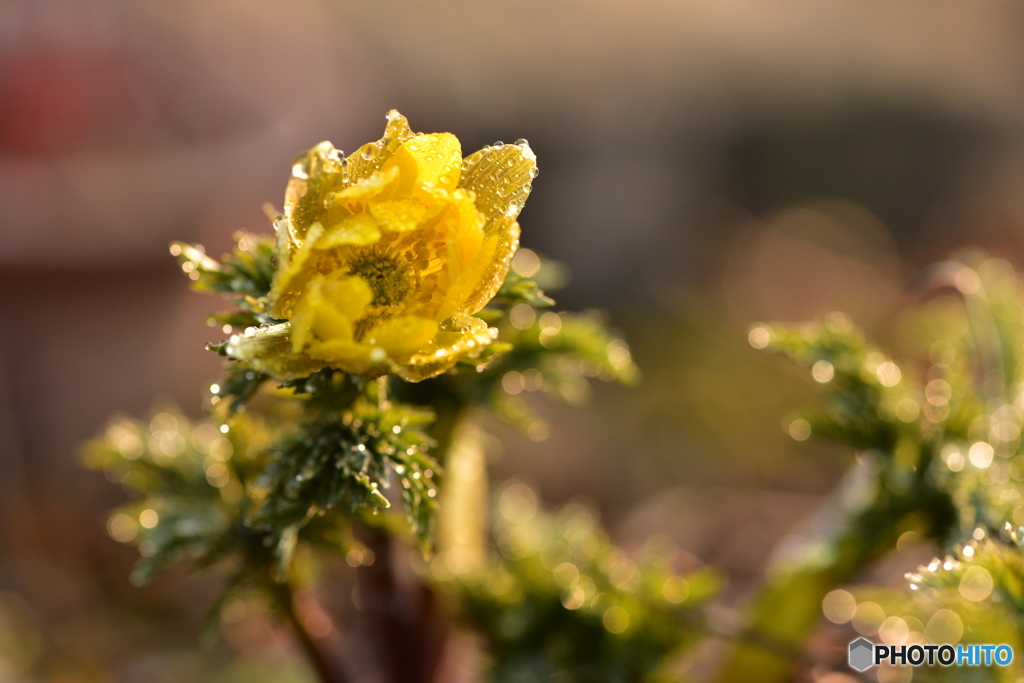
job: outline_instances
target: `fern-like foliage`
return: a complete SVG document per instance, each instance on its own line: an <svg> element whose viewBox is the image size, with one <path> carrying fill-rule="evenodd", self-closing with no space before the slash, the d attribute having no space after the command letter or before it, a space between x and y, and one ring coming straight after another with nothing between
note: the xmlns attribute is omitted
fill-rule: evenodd
<svg viewBox="0 0 1024 683"><path fill-rule="evenodd" d="M465 619L485 636L494 664L489 679L498 682L559 680L569 683L596 683L649 680L679 680L670 655L683 652L699 638L703 627L700 608L718 589L718 580L712 572L696 571L683 576L673 570L673 549L669 543L650 542L644 556L636 563L610 542L591 508L574 502L552 513L539 507L535 493L524 484L512 482L498 495L494 516L494 539L499 552L482 569L465 571L451 558L439 556L431 563L432 573L440 583L458 596Z"/></svg>

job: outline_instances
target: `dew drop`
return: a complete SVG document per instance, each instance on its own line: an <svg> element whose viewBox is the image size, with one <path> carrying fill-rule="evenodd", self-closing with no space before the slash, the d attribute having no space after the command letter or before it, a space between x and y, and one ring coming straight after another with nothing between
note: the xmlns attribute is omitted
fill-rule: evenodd
<svg viewBox="0 0 1024 683"><path fill-rule="evenodd" d="M528 141L524 138L520 138L516 140L514 144L518 146L526 146L528 145Z"/></svg>
<svg viewBox="0 0 1024 683"><path fill-rule="evenodd" d="M293 165L292 170L292 176L298 179L308 179L308 174L302 164L297 162Z"/></svg>
<svg viewBox="0 0 1024 683"><path fill-rule="evenodd" d="M493 147L497 149L500 149L504 147L504 143L502 141L498 141L494 143Z"/></svg>
<svg viewBox="0 0 1024 683"><path fill-rule="evenodd" d="M530 177L532 178L536 178L539 174L539 170L535 165L530 171Z"/></svg>

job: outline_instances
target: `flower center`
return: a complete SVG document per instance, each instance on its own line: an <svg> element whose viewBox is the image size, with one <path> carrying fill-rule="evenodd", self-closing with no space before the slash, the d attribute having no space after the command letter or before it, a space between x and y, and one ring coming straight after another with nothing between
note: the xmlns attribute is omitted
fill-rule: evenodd
<svg viewBox="0 0 1024 683"><path fill-rule="evenodd" d="M391 306L402 302L411 289L407 268L403 267L391 256L374 251L365 251L351 260L349 265L351 274L362 276L369 285L375 294L373 306Z"/></svg>

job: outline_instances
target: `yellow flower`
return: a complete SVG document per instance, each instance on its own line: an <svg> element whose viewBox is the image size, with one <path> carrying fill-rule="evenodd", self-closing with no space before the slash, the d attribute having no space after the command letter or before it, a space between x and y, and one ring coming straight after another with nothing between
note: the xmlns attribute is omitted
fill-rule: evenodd
<svg viewBox="0 0 1024 683"><path fill-rule="evenodd" d="M284 215L274 223L278 231L277 268L269 298L272 316L288 322L255 330L229 340L228 354L281 380L302 377L326 365L370 378L392 372L409 381L420 381L448 370L458 359L476 354L493 340L497 332L472 315L484 307L499 289L518 245L519 229L516 219L530 191L537 160L526 142L488 147L463 159L459 140L451 133L415 134L397 111L390 111L384 137L345 158L327 141L297 157L286 192Z"/></svg>

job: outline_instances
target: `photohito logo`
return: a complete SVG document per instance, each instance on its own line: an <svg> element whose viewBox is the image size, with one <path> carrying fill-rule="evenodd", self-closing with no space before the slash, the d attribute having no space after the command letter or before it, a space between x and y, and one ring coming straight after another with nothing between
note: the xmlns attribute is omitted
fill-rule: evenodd
<svg viewBox="0 0 1024 683"><path fill-rule="evenodd" d="M1013 661L1013 649L1007 645L978 644L972 645L909 645L891 646L875 644L863 637L850 643L848 661L851 668L862 672L873 666L886 662L891 665L904 665L917 666L938 664L944 666L989 666L993 664L1006 667Z"/></svg>

